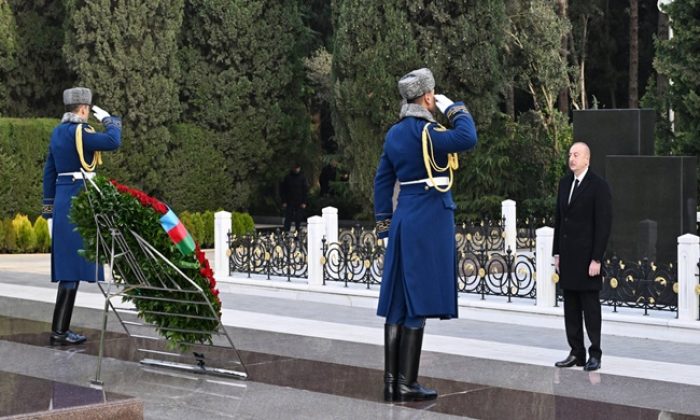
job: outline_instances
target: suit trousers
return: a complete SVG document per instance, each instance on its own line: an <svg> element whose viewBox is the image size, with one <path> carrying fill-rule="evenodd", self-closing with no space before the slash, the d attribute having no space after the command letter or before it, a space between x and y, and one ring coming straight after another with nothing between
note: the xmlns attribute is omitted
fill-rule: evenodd
<svg viewBox="0 0 700 420"><path fill-rule="evenodd" d="M571 349L571 354L580 359L586 361L586 350L584 345L583 328L583 323L585 319L586 330L591 344L588 351L589 356L600 359L602 355L601 344L601 325L602 321L601 310L601 306L599 298L599 291L595 290L591 291L585 291L563 290L565 326L568 343Z"/></svg>

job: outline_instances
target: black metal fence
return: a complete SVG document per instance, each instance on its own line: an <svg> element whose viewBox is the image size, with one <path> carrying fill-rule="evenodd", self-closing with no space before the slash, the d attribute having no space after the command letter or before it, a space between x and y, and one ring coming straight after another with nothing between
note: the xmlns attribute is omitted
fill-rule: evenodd
<svg viewBox="0 0 700 420"><path fill-rule="evenodd" d="M664 266L658 266L653 262L644 259L640 261L632 262L623 261L614 256L612 258L605 260L602 266L603 276L603 287L600 293L601 304L613 307L614 313L621 307L640 309L644 310L644 315L648 315L648 310L665 311L678 312L678 293L677 268L672 264ZM557 304L563 300L560 287L557 287Z"/></svg>
<svg viewBox="0 0 700 420"><path fill-rule="evenodd" d="M229 234L229 246L228 250L229 258L229 271L247 273L248 277L252 274L266 275L269 280L271 276L286 277L287 281L291 281L291 278L308 278L308 265L307 240L305 232L291 234L277 230L273 232L256 232L252 235L238 236Z"/></svg>
<svg viewBox="0 0 700 420"><path fill-rule="evenodd" d="M512 298L536 299L536 261L534 252L515 253L510 249L504 252L504 220L487 220L479 223L464 223L456 227L456 239L458 286L458 292L479 295L483 300L487 296L504 296L510 302ZM603 262L603 288L600 295L602 304L613 307L614 312L620 307L642 309L647 316L649 310L678 312L678 291L677 268L673 264L659 266L647 260L629 262L613 257ZM287 279L308 277L308 259L306 234L294 235L277 231L238 237L229 234L229 267L231 272L265 275L269 279L273 276ZM378 240L374 230L358 226L340 231L337 242L329 243L324 237L322 244L323 282L341 282L347 287L351 283L364 285L368 289L381 283L385 250L383 242ZM518 230L518 247L522 250L534 250L535 223L527 219ZM557 287L556 306L562 301L560 286Z"/></svg>
<svg viewBox="0 0 700 420"><path fill-rule="evenodd" d="M488 252L484 250L474 252L460 253L458 268L458 283L460 292L481 295L482 300L488 295L503 296L507 297L509 303L513 297L528 298L536 299L535 274L535 257L523 254L516 255L509 249L504 253Z"/></svg>

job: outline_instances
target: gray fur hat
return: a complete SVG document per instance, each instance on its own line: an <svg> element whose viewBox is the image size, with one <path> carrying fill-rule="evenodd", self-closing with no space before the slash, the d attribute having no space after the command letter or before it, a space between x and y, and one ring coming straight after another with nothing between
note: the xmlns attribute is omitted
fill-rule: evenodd
<svg viewBox="0 0 700 420"><path fill-rule="evenodd" d="M63 99L64 105L74 105L85 104L90 105L92 101L92 93L89 88L81 87L75 87L64 90L63 95Z"/></svg>
<svg viewBox="0 0 700 420"><path fill-rule="evenodd" d="M406 100L411 100L417 98L434 89L435 85L435 81L432 72L427 68L422 68L410 72L402 77L398 82L398 86L401 97Z"/></svg>

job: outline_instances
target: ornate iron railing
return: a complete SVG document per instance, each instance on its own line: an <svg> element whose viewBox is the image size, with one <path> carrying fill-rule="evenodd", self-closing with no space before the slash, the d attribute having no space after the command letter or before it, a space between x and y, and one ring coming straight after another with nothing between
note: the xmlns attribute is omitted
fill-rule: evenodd
<svg viewBox="0 0 700 420"><path fill-rule="evenodd" d="M458 258L458 291L463 293L480 295L483 300L487 296L505 296L510 303L512 298L536 299L535 253L514 253L510 250L505 252L499 251L503 245L503 222L499 221L457 226L455 241ZM613 307L614 312L618 307L641 308L646 316L649 310L678 312L677 268L672 264L660 267L650 261L624 262L614 257L605 261L602 268L604 280L601 296L601 304ZM308 278L306 238L277 232L238 237L229 234L229 265L231 271L266 275L269 280L271 276L291 278ZM385 250L383 242L378 240L373 229L367 229L359 226L339 232L338 242L330 243L324 238L322 244L323 282L342 282L346 287L352 283L365 285L367 289L381 283ZM527 222L524 229L534 232L533 223ZM557 287L557 306L562 299L560 287ZM528 232L523 238L530 237Z"/></svg>
<svg viewBox="0 0 700 420"><path fill-rule="evenodd" d="M458 288L459 292L481 295L482 301L487 295L506 296L509 303L513 297L536 299L535 274L535 257L523 254L514 255L509 248L506 253L491 253L483 251L477 252L460 253L458 265Z"/></svg>
<svg viewBox="0 0 700 420"><path fill-rule="evenodd" d="M286 277L288 282L293 278L308 278L307 249L307 240L305 234L290 233L277 231L262 233L257 232L252 235L238 236L229 234L229 271L247 273L249 278L252 274L264 274L269 280L271 276Z"/></svg>
<svg viewBox="0 0 700 420"><path fill-rule="evenodd" d="M385 249L382 241L375 240L371 243L372 235L339 235L339 242L328 243L325 237L322 241L323 285L328 281L341 281L347 287L349 283L365 283L368 290L372 284L380 284L382 275Z"/></svg>
<svg viewBox="0 0 700 420"><path fill-rule="evenodd" d="M483 251L502 251L504 247L504 234L505 219L486 219L480 221L470 222L466 222L456 226L456 241L457 251L465 253Z"/></svg>
<svg viewBox="0 0 700 420"><path fill-rule="evenodd" d="M614 255L612 258L605 260L602 266L603 278L603 285L600 295L601 305L612 306L615 313L619 307L642 309L647 316L649 310L665 311L678 312L678 293L677 270L673 264L659 266L645 259L635 262L622 261ZM557 291L557 301L562 302L561 289L558 284Z"/></svg>
<svg viewBox="0 0 700 420"><path fill-rule="evenodd" d="M530 251L534 250L536 242L536 231L539 227L548 226L554 226L554 221L550 219L544 218L539 219L532 217L528 217L523 220L518 219L516 222L516 245L518 249L526 249Z"/></svg>

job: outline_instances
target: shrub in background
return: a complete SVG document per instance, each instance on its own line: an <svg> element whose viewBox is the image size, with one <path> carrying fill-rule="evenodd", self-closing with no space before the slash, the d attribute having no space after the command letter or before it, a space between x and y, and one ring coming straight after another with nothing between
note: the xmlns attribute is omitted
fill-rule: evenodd
<svg viewBox="0 0 700 420"><path fill-rule="evenodd" d="M12 221L12 226L16 233L16 238L17 250L22 253L33 252L36 246L36 237L31 223L26 215L21 214L17 214Z"/></svg>
<svg viewBox="0 0 700 420"><path fill-rule="evenodd" d="M253 218L247 213L242 213L234 212L232 215L232 223L231 232L236 235L244 235L253 233L255 230L255 226Z"/></svg>
<svg viewBox="0 0 700 420"><path fill-rule="evenodd" d="M47 220L40 216L35 220L33 228L36 240L36 251L38 252L45 253L50 251L51 243L51 238L49 234L49 230Z"/></svg>
<svg viewBox="0 0 700 420"><path fill-rule="evenodd" d="M208 210L201 214L203 231L202 232L202 242L200 243L202 247L214 247L214 241L215 219L214 212Z"/></svg>

